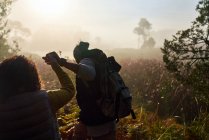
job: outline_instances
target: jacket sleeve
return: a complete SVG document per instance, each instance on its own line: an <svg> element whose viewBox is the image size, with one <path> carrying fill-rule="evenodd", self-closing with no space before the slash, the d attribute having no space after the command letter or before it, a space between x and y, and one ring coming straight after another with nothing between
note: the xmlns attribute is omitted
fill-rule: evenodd
<svg viewBox="0 0 209 140"><path fill-rule="evenodd" d="M49 101L53 111L57 111L58 109L62 107L70 101L73 97L75 93L75 89L71 79L69 77L62 69L57 63L54 63L50 66L52 66L52 68L58 77L59 80L61 84L61 88L59 89L53 90L49 90L47 91L49 99Z"/></svg>
<svg viewBox="0 0 209 140"><path fill-rule="evenodd" d="M85 81L93 81L95 79L96 75L95 65L93 61L89 58L85 58L81 60L79 64L79 66L78 73L77 73L79 77Z"/></svg>

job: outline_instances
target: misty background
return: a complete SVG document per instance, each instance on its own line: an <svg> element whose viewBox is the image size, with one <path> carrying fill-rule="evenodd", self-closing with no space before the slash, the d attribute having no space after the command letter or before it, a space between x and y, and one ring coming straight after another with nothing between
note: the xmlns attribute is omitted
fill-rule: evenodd
<svg viewBox="0 0 209 140"><path fill-rule="evenodd" d="M122 67L120 74L133 96L133 108L137 116L137 120L133 120L128 117L120 120L117 130L117 139L131 140L142 139L209 139L209 72L209 17L209 0L133 0L129 1L125 0L106 0L104 1L92 0L15 0L0 0L0 61L17 54L22 55L35 62L40 76L43 89L56 89L60 88L60 83L50 66L45 63L41 56L51 51L56 51L61 57L65 57L69 62L73 62L72 57L72 51L79 41L88 41L90 44L90 48L98 48L103 50L109 57L111 54ZM73 130L79 111L75 98L57 113L59 126L62 137L68 137L69 130ZM76 74L69 70L64 69L75 83ZM8 18L8 11L10 14Z"/></svg>
<svg viewBox="0 0 209 140"><path fill-rule="evenodd" d="M151 27L149 30L149 35L155 40L155 47L159 48L163 46L163 42L165 38L170 38L177 30L187 28L195 17L196 16L195 7L199 0L148 0L150 1L142 0L133 0L129 1L125 0L107 0L103 1L93 0L58 0L60 1L52 0L18 0L13 4L9 18L9 25L14 30L10 33L10 37L17 40L22 51L35 53L42 55L50 51L62 51L64 55L71 57L74 46L81 40L90 42L90 47L93 48L109 49L120 48L132 48L137 49L140 45L138 44L143 44L143 40L138 34L134 33L134 29L139 26L140 19L144 18L150 23Z"/></svg>

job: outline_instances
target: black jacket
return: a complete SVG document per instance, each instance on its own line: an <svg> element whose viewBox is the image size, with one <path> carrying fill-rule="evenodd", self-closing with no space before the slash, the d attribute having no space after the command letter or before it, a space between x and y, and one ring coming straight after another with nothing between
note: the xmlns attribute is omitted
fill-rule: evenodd
<svg viewBox="0 0 209 140"><path fill-rule="evenodd" d="M100 125L114 120L114 118L111 118L104 116L97 104L96 99L97 101L97 96L99 93L97 89L97 85L96 80L91 82L87 82L82 80L82 79L77 76L76 79L76 85L77 93L76 98L79 106L81 110L79 115L79 119L85 124L91 126Z"/></svg>
<svg viewBox="0 0 209 140"><path fill-rule="evenodd" d="M40 92L36 92L26 93L20 95L14 96L3 102L0 102L0 140L60 140L56 121L51 111L51 110L48 99L47 94L39 91Z"/></svg>

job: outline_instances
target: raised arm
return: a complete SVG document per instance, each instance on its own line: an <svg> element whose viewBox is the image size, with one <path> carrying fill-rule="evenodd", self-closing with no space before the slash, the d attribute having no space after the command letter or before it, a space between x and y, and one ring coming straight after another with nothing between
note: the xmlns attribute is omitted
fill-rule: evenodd
<svg viewBox="0 0 209 140"><path fill-rule="evenodd" d="M86 81L91 81L95 79L96 74L95 65L93 61L89 58L85 58L81 60L79 64L68 62L64 59L61 59L62 63L61 61L61 65L77 74L80 78Z"/></svg>
<svg viewBox="0 0 209 140"><path fill-rule="evenodd" d="M75 93L75 89L72 81L67 74L68 73L65 73L59 65L56 59L49 55L44 58L44 59L47 63L47 64L51 65L52 68L58 77L59 81L60 81L61 87L60 89L50 90L47 91L50 103L52 107L53 111L57 111L58 109L62 107L70 101L73 97Z"/></svg>
<svg viewBox="0 0 209 140"><path fill-rule="evenodd" d="M67 60L63 58L61 58L59 62L60 65L72 71L76 74L78 73L79 69L79 65L75 63L69 62L67 62Z"/></svg>

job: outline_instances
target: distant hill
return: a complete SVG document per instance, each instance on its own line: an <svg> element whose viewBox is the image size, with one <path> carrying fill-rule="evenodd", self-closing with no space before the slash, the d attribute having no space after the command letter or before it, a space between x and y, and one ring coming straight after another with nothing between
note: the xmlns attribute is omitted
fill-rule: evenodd
<svg viewBox="0 0 209 140"><path fill-rule="evenodd" d="M117 59L119 60L124 59L153 59L162 60L162 54L160 48L141 48L137 49L133 48L114 48L116 49L103 50L107 55L108 56L113 56ZM35 61L42 61L44 62L40 55L32 53L24 52L19 53L23 55L24 55L30 58Z"/></svg>
<svg viewBox="0 0 209 140"><path fill-rule="evenodd" d="M107 50L106 52L108 56L112 56L111 55L115 56L116 59L140 59L138 58L147 59L157 59L162 60L162 54L160 48L142 48L138 49L130 48L115 48L117 49Z"/></svg>

